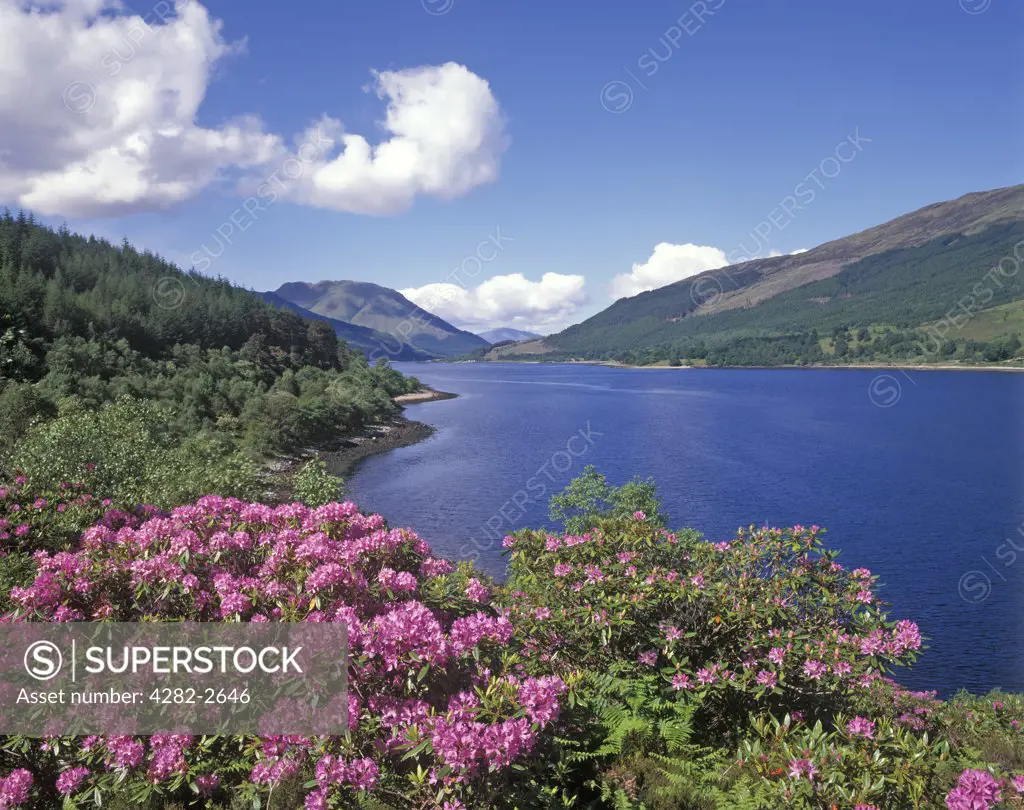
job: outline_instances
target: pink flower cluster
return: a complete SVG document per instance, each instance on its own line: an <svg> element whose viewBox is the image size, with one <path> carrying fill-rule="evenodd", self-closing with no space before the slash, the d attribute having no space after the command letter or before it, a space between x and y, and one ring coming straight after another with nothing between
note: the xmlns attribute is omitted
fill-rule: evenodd
<svg viewBox="0 0 1024 810"><path fill-rule="evenodd" d="M968 769L963 772L959 778L957 787L952 790L946 797L946 805L949 810L988 810L1001 801L1003 783L984 770Z"/></svg>
<svg viewBox="0 0 1024 810"><path fill-rule="evenodd" d="M0 779L0 810L4 810L21 806L28 800L30 791L33 784L33 775L25 769L15 769L7 777Z"/></svg>
<svg viewBox="0 0 1024 810"><path fill-rule="evenodd" d="M63 795L70 795L76 791L89 775L89 769L84 767L79 766L70 768L64 771L57 777L56 786L59 792Z"/></svg>
<svg viewBox="0 0 1024 810"><path fill-rule="evenodd" d="M858 716L848 722L846 728L847 732L852 735L857 735L869 739L873 738L876 724L872 721L864 717Z"/></svg>

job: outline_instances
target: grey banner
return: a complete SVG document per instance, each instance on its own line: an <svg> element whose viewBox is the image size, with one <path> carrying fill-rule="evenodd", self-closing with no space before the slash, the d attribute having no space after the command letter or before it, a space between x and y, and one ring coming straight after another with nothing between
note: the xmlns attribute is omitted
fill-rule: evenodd
<svg viewBox="0 0 1024 810"><path fill-rule="evenodd" d="M0 623L0 734L39 736L106 734L250 734L321 735L345 733L347 726L347 626L343 623L26 623Z"/></svg>

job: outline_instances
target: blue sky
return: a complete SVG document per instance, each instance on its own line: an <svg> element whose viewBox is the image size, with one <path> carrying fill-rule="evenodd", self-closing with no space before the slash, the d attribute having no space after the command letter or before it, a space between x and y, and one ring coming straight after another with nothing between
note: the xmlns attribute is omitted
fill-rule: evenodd
<svg viewBox="0 0 1024 810"><path fill-rule="evenodd" d="M274 152L325 114L374 144L392 137L381 125L388 102L372 91L374 71L397 73L456 62L488 89L495 106L481 120L488 128L488 154L470 160L477 179L421 183L382 215L352 212L349 193L318 197L312 190L261 211L204 269L255 289L272 289L287 281L353 278L417 292L426 304L429 284L458 282L460 289L428 300L440 314L471 328L513 324L548 331L604 308L619 294L638 292L753 252L803 250L933 202L1021 181L1022 79L1019 58L1024 37L1024 6L1014 0L933 0L929 3L707 0L702 3L556 3L533 0L384 0L380 2L207 0L205 18L192 17L220 38L180 94L202 98L182 114L203 133L221 132L240 116L259 117L244 146L190 150L146 165L168 188L115 193L116 205L90 205L65 187L85 181L67 166L48 165L30 147L53 133L0 102L0 194L11 207L36 202L45 219L149 248L187 267L256 183L281 162ZM170 81L176 54L153 31L182 17L156 12L149 0L131 0L126 8L153 25L116 77L95 65L97 51L81 44L88 73L59 73L45 47L0 56L0 80L26 66L2 63L22 59L36 81L23 89L36 120L62 127L79 140L127 137L123 128L96 124L108 112L113 122L125 95L117 83L137 72L157 96ZM814 201L779 219L759 241L750 235L802 181L813 183ZM66 9L68 32L111 23L99 0L73 0ZM68 80L80 75L97 93L96 105L83 113L68 106ZM842 164L834 159L838 144L858 144ZM107 190L86 184L89 193L106 200ZM53 92L37 77L53 73ZM463 159L458 144L442 154Z"/></svg>

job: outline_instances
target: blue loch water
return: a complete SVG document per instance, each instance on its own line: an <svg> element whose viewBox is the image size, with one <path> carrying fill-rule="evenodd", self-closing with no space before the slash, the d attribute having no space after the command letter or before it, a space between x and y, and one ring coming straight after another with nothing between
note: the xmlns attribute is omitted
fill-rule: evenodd
<svg viewBox="0 0 1024 810"><path fill-rule="evenodd" d="M928 649L913 670L898 675L907 685L950 693L961 687L980 692L997 686L1024 692L1024 374L971 372L844 370L663 370L539 364L396 364L433 387L460 395L457 399L410 406L406 415L438 428L428 441L365 460L348 485L361 508L381 512L393 526L412 526L443 556L472 558L495 577L504 573L499 538L515 529L547 525L547 499L590 463L618 484L636 475L653 477L673 527L694 527L711 540L728 539L739 525L816 523L827 528L827 542L843 550L844 564L868 567L882 576L882 595L893 604L892 615L917 620L928 639Z"/></svg>

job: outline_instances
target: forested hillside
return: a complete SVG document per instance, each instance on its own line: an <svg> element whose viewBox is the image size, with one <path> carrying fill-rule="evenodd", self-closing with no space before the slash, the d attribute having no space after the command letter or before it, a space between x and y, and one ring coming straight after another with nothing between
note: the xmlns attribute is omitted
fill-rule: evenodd
<svg viewBox="0 0 1024 810"><path fill-rule="evenodd" d="M393 412L392 396L413 389L417 384L387 367L371 368L362 354L349 348L327 323L305 320L225 281L185 272L151 253L40 226L28 216L6 213L0 221L0 449L5 465L59 481L99 478L112 496L130 489L132 500L170 503L205 491L252 493L257 463L268 455L295 449L353 429Z"/></svg>

